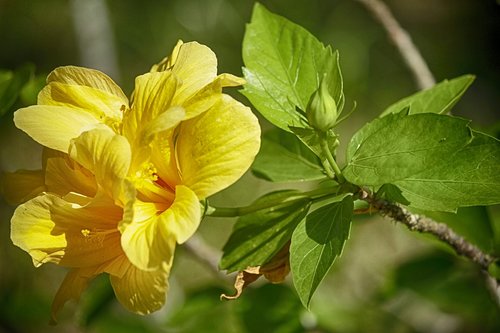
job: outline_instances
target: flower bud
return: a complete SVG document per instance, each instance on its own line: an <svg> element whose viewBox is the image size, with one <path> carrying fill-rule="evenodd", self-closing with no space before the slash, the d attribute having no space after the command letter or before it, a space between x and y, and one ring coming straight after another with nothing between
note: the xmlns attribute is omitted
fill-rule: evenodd
<svg viewBox="0 0 500 333"><path fill-rule="evenodd" d="M322 132L325 132L334 127L338 116L336 103L333 97L329 93L327 84L325 79L327 75L325 75L320 83L319 87L312 95L308 103L306 110L306 114L309 124L314 128Z"/></svg>

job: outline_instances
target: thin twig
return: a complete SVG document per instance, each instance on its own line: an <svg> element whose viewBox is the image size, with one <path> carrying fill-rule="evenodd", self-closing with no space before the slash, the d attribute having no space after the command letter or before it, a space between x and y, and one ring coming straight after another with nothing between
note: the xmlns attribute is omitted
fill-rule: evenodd
<svg viewBox="0 0 500 333"><path fill-rule="evenodd" d="M485 277L486 286L490 294L498 309L500 309L500 299L499 284L497 280L488 274L488 266L497 259L485 253L480 249L466 240L455 232L445 224L437 222L427 217L416 214L413 214L406 209L395 203L383 200L376 199L363 191L361 198L367 202L382 215L390 218L407 226L410 230L434 235L444 242L448 244L454 249L456 253L469 259L480 267Z"/></svg>
<svg viewBox="0 0 500 333"><path fill-rule="evenodd" d="M431 87L435 84L435 80L420 52L414 44L410 36L400 25L394 17L386 4L379 0L354 0L359 2L365 6L379 23L383 26L387 33L389 38L397 48L407 66L410 70L420 90L421 89L426 89Z"/></svg>
<svg viewBox="0 0 500 333"><path fill-rule="evenodd" d="M445 224L433 220L427 217L412 213L398 204L384 200L375 199L368 195L364 200L367 202L382 215L390 218L407 226L412 231L433 234L441 240L448 244L460 255L468 258L475 263L479 265L482 269L487 270L489 265L495 260L491 256L482 252L479 248L472 244L456 233Z"/></svg>
<svg viewBox="0 0 500 333"><path fill-rule="evenodd" d="M426 217L412 214L402 207L394 203L385 201L375 200L365 194L365 200L368 202L383 215L387 216L398 222L405 224L411 230L434 234L440 239L453 247L458 254L466 257L476 263L482 268L485 278L486 285L498 309L500 309L500 295L499 282L488 273L488 266L496 259L484 253L478 248L468 242L462 237L457 234L446 225L432 220ZM389 38L397 48L401 56L412 73L416 83L420 89L426 89L432 87L435 83L434 77L417 47L413 43L411 38L407 32L403 29L394 17L386 4L379 0L356 0L365 6L385 29Z"/></svg>

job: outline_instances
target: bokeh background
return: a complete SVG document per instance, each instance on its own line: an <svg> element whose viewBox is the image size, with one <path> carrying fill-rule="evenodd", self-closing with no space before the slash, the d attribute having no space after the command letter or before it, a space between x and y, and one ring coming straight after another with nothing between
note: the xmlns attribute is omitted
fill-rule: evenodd
<svg viewBox="0 0 500 333"><path fill-rule="evenodd" d="M449 250L428 237L412 234L401 227L379 218L356 218L344 252L314 297L310 311L303 309L289 281L281 286L261 282L246 291L241 299L230 302L219 302L220 292L231 292L233 276L221 277L181 246L177 252L167 307L153 315L142 317L128 313L115 301L106 277L96 279L77 305L70 302L62 312L58 326L48 326L51 300L65 273L63 268L50 265L34 268L28 255L12 245L9 235L9 221L14 208L0 201L0 333L33 332L249 332L500 332L500 315L491 300L480 272L464 260L454 257ZM13 75L30 80L16 99L9 104L0 121L0 170L37 169L40 165L40 147L12 126L12 113L16 108L34 103L36 94L48 72L60 65L82 65L102 70L115 79L127 94L131 93L135 76L148 71L151 65L169 54L178 39L198 41L211 47L219 58L219 71L241 75L241 46L245 25L249 21L254 1L246 0L32 0L0 0L0 86ZM500 114L500 6L495 0L385 0L403 27L407 29L438 81L470 73L478 77L454 111L458 115L472 119L474 127L498 136ZM356 113L339 128L344 143L359 128L393 102L417 90L412 76L384 32L362 5L353 0L262 0L269 9L307 28L322 41L339 49L348 105L357 102ZM212 202L226 206L243 205L276 187L249 174L229 189L215 196ZM198 234L211 248L217 259L235 221L206 218ZM499 209L494 207L478 217L478 237L488 237L488 232L500 231ZM307 184L279 184L280 188L307 187ZM235 89L231 94L245 102ZM264 130L270 126L261 118Z"/></svg>

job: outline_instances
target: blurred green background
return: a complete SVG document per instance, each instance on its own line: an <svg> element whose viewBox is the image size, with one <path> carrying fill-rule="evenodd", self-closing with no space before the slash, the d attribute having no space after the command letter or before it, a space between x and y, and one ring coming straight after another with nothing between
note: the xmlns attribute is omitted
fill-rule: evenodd
<svg viewBox="0 0 500 333"><path fill-rule="evenodd" d="M259 283L245 291L241 299L231 302L219 302L220 292L231 292L232 277L221 279L180 246L176 256L167 306L153 315L142 317L127 313L115 300L105 277L96 280L77 305L70 303L61 313L59 326L48 326L51 300L65 273L63 268L50 265L34 268L28 255L12 245L9 236L9 220L14 208L0 201L0 333L35 332L332 332L500 332L500 316L485 288L483 278L476 268L450 254L449 250L426 237L411 234L403 228L377 218L357 218L343 255L316 294L310 312L303 309L290 284L274 285ZM151 65L169 54L178 39L198 41L211 47L219 58L219 71L241 75L241 46L245 25L249 21L254 2L249 0L182 0L144 1L122 0L0 0L0 81L9 79L8 70L16 71L17 75L34 78L2 116L0 124L0 171L13 171L20 168L35 169L40 166L40 147L12 126L12 113L16 108L34 103L37 90L48 72L60 65L83 65L100 69L114 78L127 94L131 93L135 76L148 71ZM473 119L473 126L498 136L500 93L500 5L494 0L386 0L396 17L411 35L438 81L468 73L477 75L475 82L454 110L454 114ZM355 100L358 105L355 114L339 128L344 144L355 131L393 102L415 91L416 87L408 70L383 30L358 2L352 0L262 1L271 11L284 16L308 29L326 44L331 44L340 51L348 108ZM213 198L213 202L227 206L247 204L275 186L247 174L235 185ZM206 218L198 233L218 252L222 247L232 229L232 221ZM499 225L498 209L489 209L490 217ZM303 187L307 184L280 184L280 188ZM235 89L231 94L245 102ZM270 127L261 119L262 128Z"/></svg>

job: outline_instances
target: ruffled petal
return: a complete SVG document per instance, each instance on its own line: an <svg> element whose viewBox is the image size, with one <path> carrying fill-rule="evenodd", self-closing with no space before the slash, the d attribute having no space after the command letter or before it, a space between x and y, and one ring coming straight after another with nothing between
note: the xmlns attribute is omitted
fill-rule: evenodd
<svg viewBox="0 0 500 333"><path fill-rule="evenodd" d="M171 72L157 72L155 73L147 73L136 78L132 106L130 111L125 114L123 132L128 139L132 143L143 140L144 130L154 120L160 115L170 109L172 100L178 84L177 79L173 76ZM174 122L173 126L177 125Z"/></svg>
<svg viewBox="0 0 500 333"><path fill-rule="evenodd" d="M87 267L99 265L122 254L120 243L120 234L117 228L117 224L122 218L123 210L117 206L107 197L99 195L89 204L83 207L75 203L68 202L53 195L47 194L33 199L20 206L15 210L11 222L11 238L14 244L27 252L32 256L35 266L39 266L44 263L51 262L69 267Z"/></svg>
<svg viewBox="0 0 500 333"><path fill-rule="evenodd" d="M123 180L127 174L131 161L131 151L130 146L125 137L116 134L108 129L95 129L84 133L80 136L72 141L69 156L94 174L98 184L114 199L118 199L120 195Z"/></svg>
<svg viewBox="0 0 500 333"><path fill-rule="evenodd" d="M13 173L9 172L2 173L0 176L0 188L2 196L9 204L16 205L23 203L37 196L46 190L44 178L44 172L41 170L19 170Z"/></svg>
<svg viewBox="0 0 500 333"><path fill-rule="evenodd" d="M177 54L171 63L171 71L180 81L181 85L177 90L174 101L174 105L181 105L183 101L188 99L216 78L217 72L217 59L215 53L208 47L195 42L190 42L179 45Z"/></svg>
<svg viewBox="0 0 500 333"><path fill-rule="evenodd" d="M124 307L133 312L144 315L155 311L159 309L165 304L168 287L168 277L170 272L171 262L162 265L162 267L154 271L145 271L141 270L129 263L124 275L120 277L114 275L110 275L110 280L116 296L119 301Z"/></svg>
<svg viewBox="0 0 500 333"><path fill-rule="evenodd" d="M175 236L169 232L162 232L161 221L156 214L157 212L153 203L142 205L136 202L135 206L140 205L141 208L134 207L134 212L141 211L140 217L136 212L133 222L128 224L122 224L120 228L122 232L121 242L123 250L132 264L141 270L152 271L159 269L165 262L170 262L174 254L176 242Z"/></svg>
<svg viewBox="0 0 500 333"><path fill-rule="evenodd" d="M179 176L175 153L174 138L174 131L170 130L158 134L155 138L151 145L151 161L155 166L159 179L174 191L176 185L181 183L180 174Z"/></svg>
<svg viewBox="0 0 500 333"><path fill-rule="evenodd" d="M119 97L97 89L85 86L75 85L70 85L57 82L52 82L41 90L38 96L38 105L51 105L62 106L74 109L82 109L91 114L102 122L107 124L120 123L122 118L123 113L128 107L128 100Z"/></svg>
<svg viewBox="0 0 500 333"><path fill-rule="evenodd" d="M50 73L47 78L47 83L57 82L69 85L75 85L88 87L96 89L126 101L127 98L119 86L107 75L97 70L74 66L64 66L57 68Z"/></svg>
<svg viewBox="0 0 500 333"><path fill-rule="evenodd" d="M160 232L173 234L180 245L191 237L196 231L201 221L201 208L198 197L196 195L192 190L185 186L180 185L176 187L174 204L159 216L160 222Z"/></svg>
<svg viewBox="0 0 500 333"><path fill-rule="evenodd" d="M36 141L42 145L52 149L67 153L70 145L70 140L77 137L82 133L100 126L103 126L98 118L86 111L81 109L72 109L61 106L36 105L17 110L14 114L14 121L16 126L25 132Z"/></svg>
<svg viewBox="0 0 500 333"><path fill-rule="evenodd" d="M192 189L201 200L225 188L238 180L251 165L260 147L260 129L257 119L249 108L224 94L222 100L210 110L195 118L183 123L180 128L176 148L176 152L183 184Z"/></svg>
<svg viewBox="0 0 500 333"><path fill-rule="evenodd" d="M223 87L244 85L245 80L230 74L221 74L208 84L201 89L194 95L185 101L173 101L177 103L182 103L186 113L185 119L191 119L208 110L221 100L223 98L222 91Z"/></svg>
<svg viewBox="0 0 500 333"><path fill-rule="evenodd" d="M183 243L195 232L199 225L201 218L201 209L199 201L195 193L185 186L177 186L173 204L169 208L157 203L145 203L137 201L134 208L134 221L129 224L121 224L120 229L122 232L122 248L131 262L140 269L145 270L153 270L157 269L164 263L170 261L173 256L175 247L175 243Z"/></svg>
<svg viewBox="0 0 500 333"><path fill-rule="evenodd" d="M97 191L97 184L94 175L74 160L70 159L68 155L60 153L60 155L48 156L45 160L45 182L48 192L55 193L62 197L71 192L75 192L87 197L94 197Z"/></svg>

